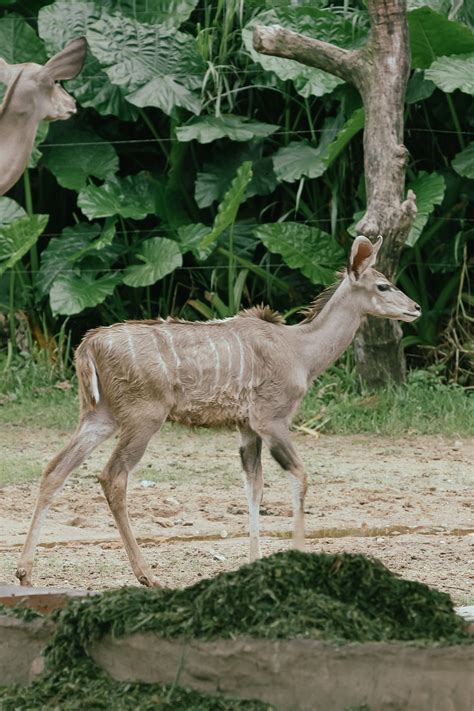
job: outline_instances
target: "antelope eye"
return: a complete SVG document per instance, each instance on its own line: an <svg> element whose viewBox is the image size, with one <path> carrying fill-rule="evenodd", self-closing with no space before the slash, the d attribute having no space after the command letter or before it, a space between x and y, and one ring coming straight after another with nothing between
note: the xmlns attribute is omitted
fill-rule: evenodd
<svg viewBox="0 0 474 711"><path fill-rule="evenodd" d="M377 287L378 290L382 292L390 290L390 288L391 288L389 284L378 284Z"/></svg>

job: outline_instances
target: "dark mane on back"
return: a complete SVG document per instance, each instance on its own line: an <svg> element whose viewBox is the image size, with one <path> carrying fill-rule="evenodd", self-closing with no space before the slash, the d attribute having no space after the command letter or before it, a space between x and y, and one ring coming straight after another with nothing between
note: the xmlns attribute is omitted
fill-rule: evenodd
<svg viewBox="0 0 474 711"><path fill-rule="evenodd" d="M316 318L330 300L342 282L346 274L345 271L337 273L338 279L335 283L327 287L319 294L316 297L309 306L303 309L299 312L304 316L302 323L310 322Z"/></svg>
<svg viewBox="0 0 474 711"><path fill-rule="evenodd" d="M262 304L240 311L238 314L239 317L252 318L257 318L275 324L284 324L285 321L282 315L267 305Z"/></svg>

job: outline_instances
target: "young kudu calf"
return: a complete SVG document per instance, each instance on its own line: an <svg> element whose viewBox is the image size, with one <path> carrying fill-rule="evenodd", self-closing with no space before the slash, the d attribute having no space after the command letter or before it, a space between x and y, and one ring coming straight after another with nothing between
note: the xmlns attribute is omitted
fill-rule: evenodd
<svg viewBox="0 0 474 711"><path fill-rule="evenodd" d="M360 236L354 241L347 270L339 282L314 301L301 324L289 326L267 307L250 309L226 320L194 323L174 320L134 321L96 329L87 334L76 352L76 365L80 388L80 422L73 439L48 465L43 474L35 510L16 573L22 584L30 584L33 559L41 521L53 498L71 472L101 443L117 431L118 441L110 460L99 478L137 579L147 586L159 585L137 546L128 518L126 496L128 474L141 458L151 437L167 419L187 424L210 426L237 424L241 438L240 455L245 476L250 518L250 559L259 558L259 509L263 488L261 457L262 441L268 446L273 457L291 477L293 490L294 542L299 549L304 545L304 499L307 486L303 465L290 440L289 429L292 418L313 380L338 358L351 342L364 316L370 314L409 322L420 316L421 308L373 268L383 238L374 245L365 237Z"/></svg>
<svg viewBox="0 0 474 711"><path fill-rule="evenodd" d="M0 57L0 82L7 84L7 90L0 108L0 195L6 193L19 179L29 162L39 122L44 120L51 121L67 119L76 112L75 100L55 81L74 78L80 71L84 62L86 50L86 42L84 37L73 41L64 49L49 60L44 66L35 63L9 64Z"/></svg>

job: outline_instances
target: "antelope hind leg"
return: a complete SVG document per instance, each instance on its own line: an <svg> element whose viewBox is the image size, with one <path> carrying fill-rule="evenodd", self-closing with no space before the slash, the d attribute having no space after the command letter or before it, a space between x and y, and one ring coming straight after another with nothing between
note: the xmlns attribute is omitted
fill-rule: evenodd
<svg viewBox="0 0 474 711"><path fill-rule="evenodd" d="M99 479L110 509L113 515L133 571L138 581L145 586L154 587L160 587L161 585L142 555L129 521L126 501L128 475L133 468L139 462L145 451L151 437L161 426L162 422L147 426L142 421L133 424L127 423L127 427L122 429L118 443Z"/></svg>
<svg viewBox="0 0 474 711"><path fill-rule="evenodd" d="M250 563L262 557L261 554L259 536L259 510L263 493L263 477L261 461L261 452L262 438L249 427L243 426L239 426L241 438L240 447L240 454L242 465L245 475L245 488L247 496L249 512L250 559Z"/></svg>

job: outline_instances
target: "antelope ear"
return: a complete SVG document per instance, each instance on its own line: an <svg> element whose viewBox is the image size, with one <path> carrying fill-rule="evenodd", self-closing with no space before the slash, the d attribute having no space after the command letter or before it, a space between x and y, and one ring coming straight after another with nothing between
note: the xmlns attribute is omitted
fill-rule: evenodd
<svg viewBox="0 0 474 711"><path fill-rule="evenodd" d="M348 274L352 279L357 280L366 269L374 265L383 240L382 236L378 237L377 241L374 246L369 239L361 235L354 240L351 250L348 269Z"/></svg>
<svg viewBox="0 0 474 711"><path fill-rule="evenodd" d="M78 75L82 68L85 60L87 46L86 39L83 37L75 40L65 47L62 51L55 55L44 65L44 69L53 80L64 80L71 79Z"/></svg>

